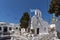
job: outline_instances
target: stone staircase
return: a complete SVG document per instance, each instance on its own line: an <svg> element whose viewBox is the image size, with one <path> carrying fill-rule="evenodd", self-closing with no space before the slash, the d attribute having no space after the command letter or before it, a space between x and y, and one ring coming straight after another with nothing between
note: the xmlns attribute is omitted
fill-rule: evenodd
<svg viewBox="0 0 60 40"><path fill-rule="evenodd" d="M18 30L16 30L14 34L15 35L16 35L14 38L14 40L60 40L58 39L54 39L55 35L52 33L47 34L45 35L41 35L30 37L25 36L21 35L20 34Z"/></svg>
<svg viewBox="0 0 60 40"><path fill-rule="evenodd" d="M15 30L14 35L20 35L20 31L19 30Z"/></svg>
<svg viewBox="0 0 60 40"><path fill-rule="evenodd" d="M48 34L50 35L45 35L41 38L38 40L54 40L54 34L52 33Z"/></svg>

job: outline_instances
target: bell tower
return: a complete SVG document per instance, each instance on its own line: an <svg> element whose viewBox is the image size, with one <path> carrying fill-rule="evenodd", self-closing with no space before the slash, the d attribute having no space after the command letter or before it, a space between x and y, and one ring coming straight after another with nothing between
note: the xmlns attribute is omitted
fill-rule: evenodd
<svg viewBox="0 0 60 40"><path fill-rule="evenodd" d="M52 20L52 24L56 23L55 22L55 15L53 13Z"/></svg>

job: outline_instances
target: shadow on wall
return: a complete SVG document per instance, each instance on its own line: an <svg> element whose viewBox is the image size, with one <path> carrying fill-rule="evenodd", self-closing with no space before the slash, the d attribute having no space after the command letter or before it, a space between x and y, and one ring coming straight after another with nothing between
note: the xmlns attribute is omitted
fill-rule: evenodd
<svg viewBox="0 0 60 40"><path fill-rule="evenodd" d="M57 32L57 35L60 40L60 32Z"/></svg>

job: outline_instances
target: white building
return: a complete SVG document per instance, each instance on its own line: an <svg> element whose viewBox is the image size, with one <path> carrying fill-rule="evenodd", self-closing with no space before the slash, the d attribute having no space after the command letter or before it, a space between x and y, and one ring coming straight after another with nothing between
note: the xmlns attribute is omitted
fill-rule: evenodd
<svg viewBox="0 0 60 40"><path fill-rule="evenodd" d="M7 32L11 32L11 31L19 28L20 27L19 24L10 23L4 22L0 22L0 33Z"/></svg>
<svg viewBox="0 0 60 40"><path fill-rule="evenodd" d="M42 19L41 11L37 9L33 12L35 12L35 14L31 19L31 29L34 29L35 34L44 33L48 33L48 29L49 25L47 21L46 23L46 21Z"/></svg>
<svg viewBox="0 0 60 40"><path fill-rule="evenodd" d="M55 25L56 23L56 30L60 32L60 15L56 20Z"/></svg>

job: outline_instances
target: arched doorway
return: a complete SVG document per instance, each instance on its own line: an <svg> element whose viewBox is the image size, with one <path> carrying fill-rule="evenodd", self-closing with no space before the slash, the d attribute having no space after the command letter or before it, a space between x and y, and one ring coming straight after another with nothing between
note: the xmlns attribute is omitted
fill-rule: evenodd
<svg viewBox="0 0 60 40"><path fill-rule="evenodd" d="M8 28L7 27L3 27L3 32L7 32L8 30Z"/></svg>
<svg viewBox="0 0 60 40"><path fill-rule="evenodd" d="M37 34L39 34L39 28L37 28Z"/></svg>

